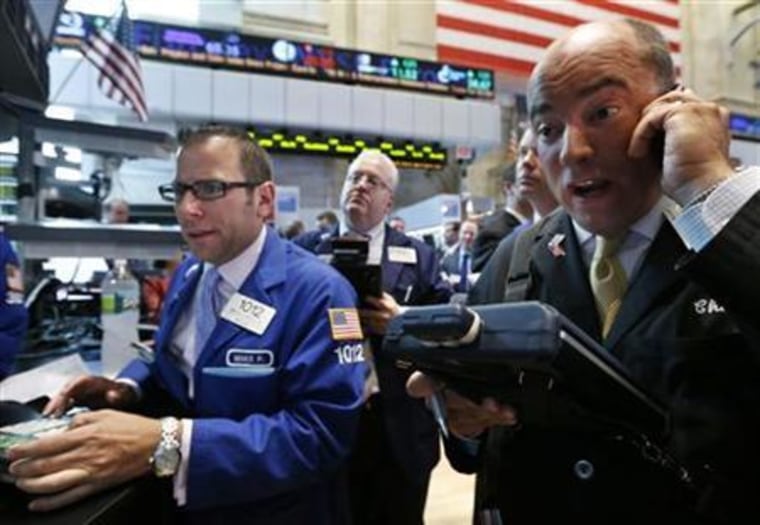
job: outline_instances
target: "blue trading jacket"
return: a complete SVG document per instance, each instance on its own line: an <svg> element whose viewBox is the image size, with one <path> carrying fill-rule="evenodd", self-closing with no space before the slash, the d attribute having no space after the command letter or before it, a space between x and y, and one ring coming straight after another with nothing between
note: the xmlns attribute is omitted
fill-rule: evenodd
<svg viewBox="0 0 760 525"><path fill-rule="evenodd" d="M258 266L250 273L238 293L270 306L277 312L260 336L222 318L217 324L197 361L194 372L194 399L189 399L187 381L176 365L170 346L172 332L181 312L192 303L193 292L202 272L202 264L191 256L174 273L156 342L156 358L153 364L133 361L120 376L135 379L147 393L157 383L186 408L194 419L187 485L187 511L191 522L278 524L304 523L329 525L344 523L346 509L343 503L345 494L340 471L352 445L360 411L365 373L360 339L333 340L328 312L330 308L354 308L356 299L352 288L339 274L312 255L269 231ZM235 357L246 354L258 356L256 366L230 366ZM262 370L262 360L272 368Z"/></svg>
<svg viewBox="0 0 760 525"><path fill-rule="evenodd" d="M0 232L0 381L11 373L16 355L21 351L26 333L28 321L28 313L23 303L23 288L18 258L4 235Z"/></svg>

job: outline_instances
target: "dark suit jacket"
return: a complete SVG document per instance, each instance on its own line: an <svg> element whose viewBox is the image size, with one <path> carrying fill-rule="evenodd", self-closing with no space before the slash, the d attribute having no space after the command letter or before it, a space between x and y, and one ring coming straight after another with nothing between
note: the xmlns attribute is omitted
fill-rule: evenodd
<svg viewBox="0 0 760 525"><path fill-rule="evenodd" d="M423 401L409 397L405 390L406 380L412 371L398 369L393 361L383 359L381 348L383 338L373 338L372 343L384 409L385 423L395 459L413 481L426 484L432 470L439 458L439 449L437 428ZM433 249L424 243L391 229L386 224L384 246L382 258L382 274L383 290L393 296L400 305L421 305L447 302L451 294L451 288L441 277L436 255ZM318 254L329 253L330 246L329 239L320 239L320 235L309 232L293 241ZM415 249L417 260L416 264L408 264L390 261L388 255L389 245Z"/></svg>
<svg viewBox="0 0 760 525"><path fill-rule="evenodd" d="M457 246L456 248L445 253L441 259L440 266L442 271L448 274L454 275L458 275L460 271L460 257L461 247Z"/></svg>
<svg viewBox="0 0 760 525"><path fill-rule="evenodd" d="M504 239L512 230L518 226L521 222L516 216L502 208L484 219L473 245L473 255L472 272L481 272L485 267L489 259L502 239Z"/></svg>
<svg viewBox="0 0 760 525"><path fill-rule="evenodd" d="M760 486L760 351L758 342L756 305L760 292L757 276L760 271L760 196L756 195L700 255L688 254L673 228L665 221L632 282L607 340L603 343L626 367L634 379L670 409L672 426L666 446L681 463L696 472L709 464L711 492L701 492L704 523L739 523L742 512L758 516L757 497ZM513 433L500 429L492 430L481 452L480 491L482 504L499 506L505 522L537 524L567 522L600 523L702 523L693 514L695 494L683 491L681 485L631 448L607 436L579 432L525 427ZM599 341L600 328L582 256L569 216L560 210L536 233L532 249L532 284L527 297L551 304ZM511 238L500 245L470 296L473 302L502 302L513 242ZM557 233L565 234L565 256L553 256L546 244ZM582 481L573 472L580 459L593 464L593 477ZM466 456L448 442L452 464L467 469Z"/></svg>

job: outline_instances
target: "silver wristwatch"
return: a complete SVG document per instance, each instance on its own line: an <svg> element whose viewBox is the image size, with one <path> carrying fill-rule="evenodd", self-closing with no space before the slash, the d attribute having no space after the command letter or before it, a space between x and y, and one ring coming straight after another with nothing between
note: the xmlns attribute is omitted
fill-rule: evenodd
<svg viewBox="0 0 760 525"><path fill-rule="evenodd" d="M177 471L179 467L181 457L180 448L180 425L178 419L171 417L167 417L160 420L161 428L161 439L151 458L151 463L154 474L158 477L168 477L174 475Z"/></svg>

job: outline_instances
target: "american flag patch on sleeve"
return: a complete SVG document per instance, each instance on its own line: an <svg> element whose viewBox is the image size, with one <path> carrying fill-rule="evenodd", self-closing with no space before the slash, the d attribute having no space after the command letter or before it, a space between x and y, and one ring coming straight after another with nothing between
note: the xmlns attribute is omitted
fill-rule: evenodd
<svg viewBox="0 0 760 525"><path fill-rule="evenodd" d="M363 335L357 310L354 308L341 308L339 309L328 309L329 320L333 339L337 341L363 339Z"/></svg>

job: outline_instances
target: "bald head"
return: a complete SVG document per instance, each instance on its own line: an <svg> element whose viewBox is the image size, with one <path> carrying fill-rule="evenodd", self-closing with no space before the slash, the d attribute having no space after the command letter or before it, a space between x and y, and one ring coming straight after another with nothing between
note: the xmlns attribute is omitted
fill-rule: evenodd
<svg viewBox="0 0 760 525"><path fill-rule="evenodd" d="M607 236L620 235L654 206L662 194L660 182L663 160L661 135L656 133L649 138L646 154L633 158L628 153L634 132L648 106L659 97L674 89L674 72L663 37L650 25L629 20L618 20L589 23L579 26L551 45L531 76L528 93L531 124L537 136L536 147L538 158L552 193L576 221L588 231Z"/></svg>
<svg viewBox="0 0 760 525"><path fill-rule="evenodd" d="M645 75L652 78L657 87L655 95L661 94L672 89L676 81L675 70L669 51L667 42L661 33L652 25L634 19L619 19L587 23L576 27L564 36L554 41L547 49L546 53L533 70L528 86L529 108L532 116L537 109L536 104L537 88L555 85L563 79L557 77L557 72L573 71L581 67L581 62L587 61L595 68L594 63L599 66L624 60L626 67L641 71Z"/></svg>

